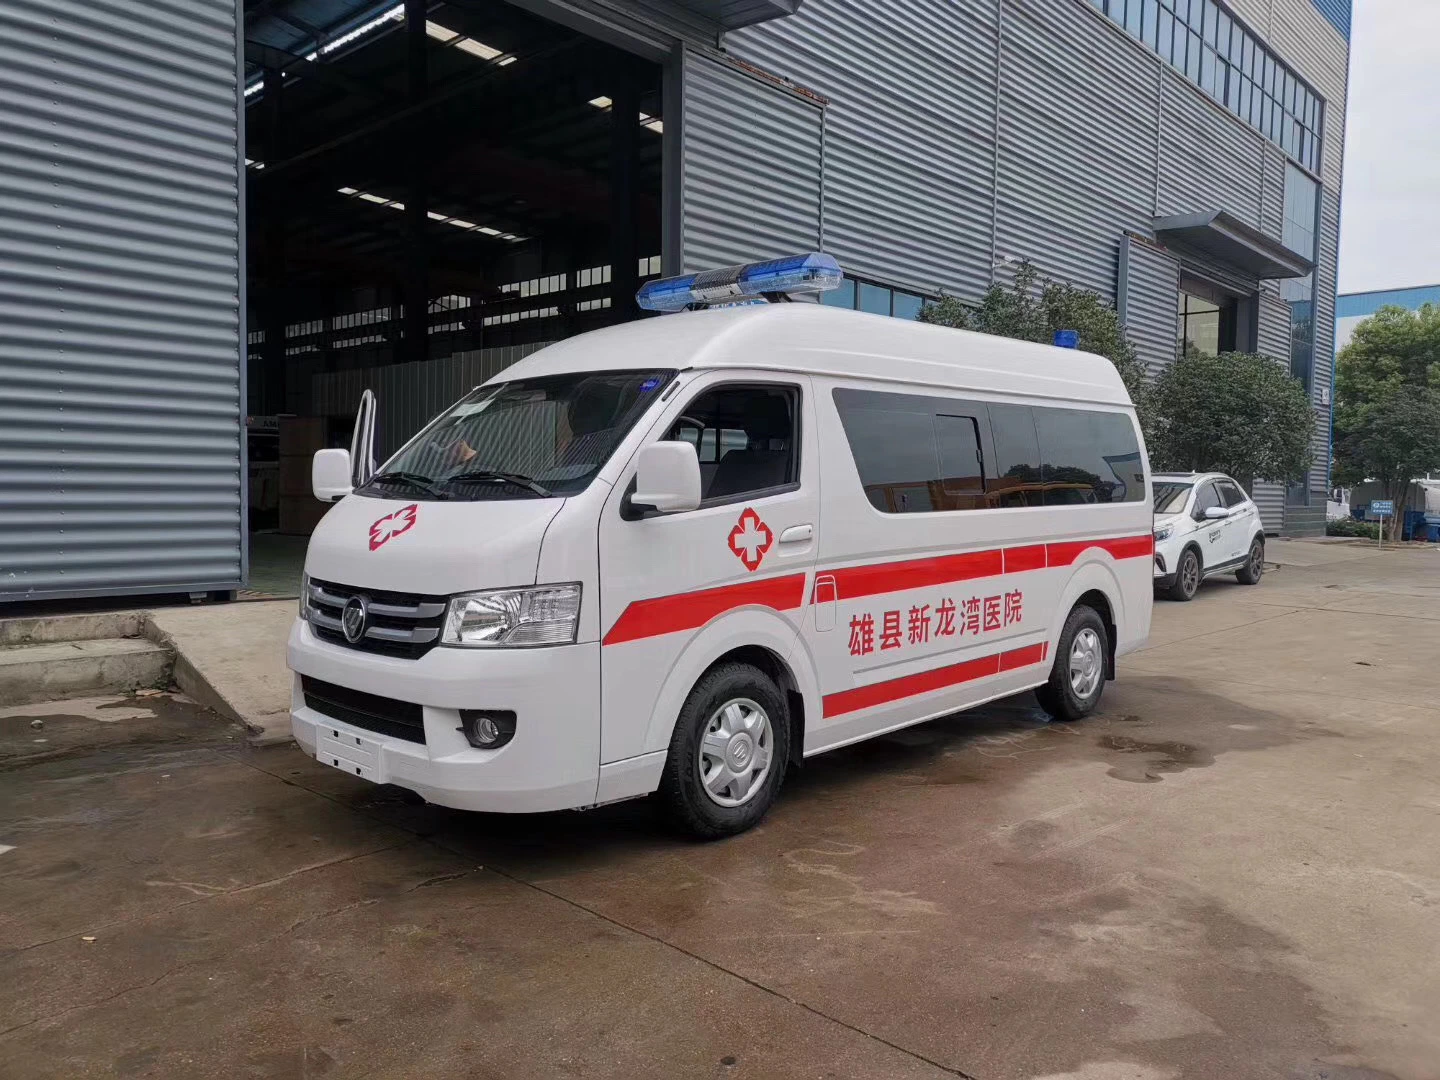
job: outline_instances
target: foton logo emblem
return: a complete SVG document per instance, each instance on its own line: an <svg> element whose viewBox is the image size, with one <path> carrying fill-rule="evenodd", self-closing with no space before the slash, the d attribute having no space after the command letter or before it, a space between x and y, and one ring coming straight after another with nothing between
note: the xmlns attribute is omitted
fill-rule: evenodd
<svg viewBox="0 0 1440 1080"><path fill-rule="evenodd" d="M369 537L369 549L373 552L382 546L391 539L408 531L415 525L418 508L416 504L412 504L374 522L370 528Z"/></svg>

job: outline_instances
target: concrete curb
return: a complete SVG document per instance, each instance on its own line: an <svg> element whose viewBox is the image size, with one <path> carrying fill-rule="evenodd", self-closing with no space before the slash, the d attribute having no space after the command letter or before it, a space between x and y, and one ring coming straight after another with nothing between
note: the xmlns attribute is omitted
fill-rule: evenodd
<svg viewBox="0 0 1440 1080"><path fill-rule="evenodd" d="M243 726L252 745L272 745L287 742L292 738L288 712L252 715L237 707L203 672L186 652L176 637L158 625L150 611L142 614L140 632L145 638L170 650L174 658L172 678L181 691L198 703Z"/></svg>

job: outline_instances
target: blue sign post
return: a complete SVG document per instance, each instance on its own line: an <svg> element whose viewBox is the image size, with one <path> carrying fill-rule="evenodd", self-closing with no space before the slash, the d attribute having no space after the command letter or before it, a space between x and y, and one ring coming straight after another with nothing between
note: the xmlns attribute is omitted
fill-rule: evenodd
<svg viewBox="0 0 1440 1080"><path fill-rule="evenodd" d="M1383 547L1383 533L1385 526L1385 519L1394 516L1395 510L1393 500L1371 500L1369 511L1378 519L1377 538L1377 547Z"/></svg>

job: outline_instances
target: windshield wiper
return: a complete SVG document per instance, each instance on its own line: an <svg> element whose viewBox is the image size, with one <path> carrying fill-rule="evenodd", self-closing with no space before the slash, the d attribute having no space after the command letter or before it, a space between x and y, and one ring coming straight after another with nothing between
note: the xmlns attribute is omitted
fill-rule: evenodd
<svg viewBox="0 0 1440 1080"><path fill-rule="evenodd" d="M467 471L446 478L445 483L491 483L498 482L524 488L543 498L553 498L554 494L534 479L521 474L486 468Z"/></svg>
<svg viewBox="0 0 1440 1080"><path fill-rule="evenodd" d="M438 499L447 499L448 495L431 479L421 474L402 471L392 471L374 474L368 484L385 483L404 484L427 493Z"/></svg>

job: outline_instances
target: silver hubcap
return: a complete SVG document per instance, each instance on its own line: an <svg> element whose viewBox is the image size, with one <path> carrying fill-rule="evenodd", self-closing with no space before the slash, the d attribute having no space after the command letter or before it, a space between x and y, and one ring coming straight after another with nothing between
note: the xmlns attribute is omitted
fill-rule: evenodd
<svg viewBox="0 0 1440 1080"><path fill-rule="evenodd" d="M1087 699L1094 693L1103 676L1103 653L1099 636L1092 628L1084 628L1076 636L1072 644L1069 662L1069 674L1072 690L1079 699Z"/></svg>
<svg viewBox="0 0 1440 1080"><path fill-rule="evenodd" d="M1199 571L1198 562L1192 553L1185 558L1181 571L1183 588L1188 592L1192 592L1198 587Z"/></svg>
<svg viewBox="0 0 1440 1080"><path fill-rule="evenodd" d="M720 806L733 807L745 804L761 790L770 771L773 751L773 734L771 722L765 710L750 699L734 699L721 706L708 721L697 752L697 769L702 786L711 800Z"/></svg>

